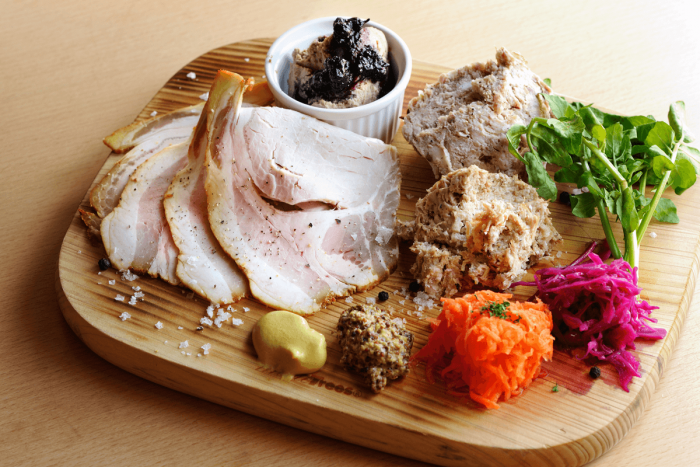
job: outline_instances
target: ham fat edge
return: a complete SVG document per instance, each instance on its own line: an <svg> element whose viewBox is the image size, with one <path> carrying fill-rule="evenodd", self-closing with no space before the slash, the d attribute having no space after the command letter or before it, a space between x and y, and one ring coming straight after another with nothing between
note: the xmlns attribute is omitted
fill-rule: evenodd
<svg viewBox="0 0 700 467"><path fill-rule="evenodd" d="M394 148L371 138L366 138L286 109L240 106L248 84L238 75L220 70L213 84L200 124L206 119L206 188L209 221L214 234L223 248L235 261L248 278L252 296L272 308L289 310L303 315L314 313L336 298L368 289L387 278L396 267L398 259L398 244L394 234L395 215L399 200L400 179L398 157Z"/></svg>

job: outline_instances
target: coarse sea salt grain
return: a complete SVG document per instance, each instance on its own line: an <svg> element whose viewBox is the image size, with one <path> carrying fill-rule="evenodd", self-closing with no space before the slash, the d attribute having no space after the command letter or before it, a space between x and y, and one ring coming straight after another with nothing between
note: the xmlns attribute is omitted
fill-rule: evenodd
<svg viewBox="0 0 700 467"><path fill-rule="evenodd" d="M200 324L202 324L210 326L213 324L213 321L210 319L206 317L204 317L200 319Z"/></svg>
<svg viewBox="0 0 700 467"><path fill-rule="evenodd" d="M416 296L413 300L414 303L420 307L432 308L436 302L431 299L429 295L422 291L418 291Z"/></svg>
<svg viewBox="0 0 700 467"><path fill-rule="evenodd" d="M414 196L410 194L406 194L406 198L409 199L409 200L414 198Z"/></svg>
<svg viewBox="0 0 700 467"><path fill-rule="evenodd" d="M185 329L181 326L178 326L178 330L180 330Z"/></svg>
<svg viewBox="0 0 700 467"><path fill-rule="evenodd" d="M203 350L203 354L205 355L209 354L209 350L211 349L211 345L210 343L206 343L200 348Z"/></svg>
<svg viewBox="0 0 700 467"><path fill-rule="evenodd" d="M214 307L211 305L209 305L206 310L206 312L209 318L213 318Z"/></svg>
<svg viewBox="0 0 700 467"><path fill-rule="evenodd" d="M235 318L233 318L231 322L233 326L239 326L243 324L243 320Z"/></svg>
<svg viewBox="0 0 700 467"><path fill-rule="evenodd" d="M116 280L110 280L108 281L109 285L114 285L116 284Z"/></svg>
<svg viewBox="0 0 700 467"><path fill-rule="evenodd" d="M243 311L247 313L250 309L246 307L243 307Z"/></svg>
<svg viewBox="0 0 700 467"><path fill-rule="evenodd" d="M572 194L575 195L579 195L583 193L581 189L575 188L572 190Z"/></svg>
<svg viewBox="0 0 700 467"><path fill-rule="evenodd" d="M180 343L178 348L182 349L183 348L187 348L189 345L188 340L185 341Z"/></svg>
<svg viewBox="0 0 700 467"><path fill-rule="evenodd" d="M128 304L134 306L132 305L136 305L137 301L136 297L132 296L131 296L129 301Z"/></svg>
<svg viewBox="0 0 700 467"><path fill-rule="evenodd" d="M188 72L190 73L187 73L186 77L192 80L196 79L196 73L192 72Z"/></svg>
<svg viewBox="0 0 700 467"><path fill-rule="evenodd" d="M128 282L135 280L139 278L140 277L129 270L122 270L118 271L123 275L121 277L123 281L130 281Z"/></svg>
<svg viewBox="0 0 700 467"><path fill-rule="evenodd" d="M345 302L349 304L353 302L353 297L350 296L345 299Z"/></svg>
<svg viewBox="0 0 700 467"><path fill-rule="evenodd" d="M245 63L246 62L249 62L250 60L250 58L244 58Z"/></svg>
<svg viewBox="0 0 700 467"><path fill-rule="evenodd" d="M158 113L158 112L154 110L154 112L153 110L150 114L151 117L155 117Z"/></svg>
<svg viewBox="0 0 700 467"><path fill-rule="evenodd" d="M650 232L649 235L652 238L657 238L657 234L654 232Z"/></svg>
<svg viewBox="0 0 700 467"><path fill-rule="evenodd" d="M132 290L136 291L137 292L141 290L140 286L132 286Z"/></svg>
<svg viewBox="0 0 700 467"><path fill-rule="evenodd" d="M138 298L143 298L145 296L144 292L138 291L134 293L133 297Z"/></svg>
<svg viewBox="0 0 700 467"><path fill-rule="evenodd" d="M125 312L124 312L118 317L123 321L124 321L132 317L131 316L129 313Z"/></svg>
<svg viewBox="0 0 700 467"><path fill-rule="evenodd" d="M376 304L376 299L374 298L368 297L367 296L365 300L367 304Z"/></svg>
<svg viewBox="0 0 700 467"><path fill-rule="evenodd" d="M125 299L125 297L123 295L117 294L114 300L117 301L121 301L122 303Z"/></svg>
<svg viewBox="0 0 700 467"><path fill-rule="evenodd" d="M155 328L158 329L162 329L163 327L163 326L162 322L158 321L159 322L155 323Z"/></svg>
<svg viewBox="0 0 700 467"><path fill-rule="evenodd" d="M208 100L209 96L209 92L208 92L201 94L199 97L199 99L206 101Z"/></svg>

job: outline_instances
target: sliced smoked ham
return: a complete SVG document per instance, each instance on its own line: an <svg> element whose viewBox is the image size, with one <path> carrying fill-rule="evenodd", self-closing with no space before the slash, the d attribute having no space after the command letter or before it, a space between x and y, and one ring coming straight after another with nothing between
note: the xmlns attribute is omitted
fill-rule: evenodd
<svg viewBox="0 0 700 467"><path fill-rule="evenodd" d="M246 85L240 76L220 71L211 89L206 116L208 147L206 152L208 171L206 183L210 223L215 236L248 277L252 295L269 306L302 314L312 313L336 298L367 289L387 278L398 262L398 247L394 233L395 215L399 200L400 175L398 158L394 148L374 139L362 137L289 110L277 108L242 108L241 103Z"/></svg>
<svg viewBox="0 0 700 467"><path fill-rule="evenodd" d="M201 103L157 116L148 120L135 122L118 130L104 139L104 143L116 153L128 152L118 161L92 190L90 196L90 203L96 211L99 217L103 218L109 214L119 202L119 198L127 182L138 166L152 156L168 146L189 140L202 112L205 103ZM272 102L273 97L266 81L251 85L251 92L246 93L245 105L266 105Z"/></svg>
<svg viewBox="0 0 700 467"><path fill-rule="evenodd" d="M105 144L109 147L116 153L123 153L146 141L179 129L183 129L187 130L191 133L198 121L205 103L197 103L199 104L178 109L174 111L159 115L147 120L135 122L114 132L103 140Z"/></svg>
<svg viewBox="0 0 700 467"><path fill-rule="evenodd" d="M180 282L175 273L178 250L173 241L169 226L166 221L163 203L163 197L173 178L186 164L188 146L185 142L169 146L150 158L138 167L126 185L116 208L102 220L101 231L103 242L111 263L118 269L130 269L156 277L160 277L173 285Z"/></svg>
<svg viewBox="0 0 700 467"><path fill-rule="evenodd" d="M209 225L206 194L204 186L207 170L204 164L208 140L206 136L208 107L205 107L205 114L195 130L192 142L189 147L187 165L177 173L169 187L164 199L165 214L175 243L178 249L176 275L184 285L214 303L220 304L236 302L249 294L248 280L229 255L223 251Z"/></svg>
<svg viewBox="0 0 700 467"><path fill-rule="evenodd" d="M139 166L151 157L170 145L178 144L189 140L201 114L204 103L180 109L146 121L136 122L115 132L104 139L105 144L118 153L128 151L108 172L92 190L90 194L90 202L100 218L104 218L116 207L123 190L130 177Z"/></svg>

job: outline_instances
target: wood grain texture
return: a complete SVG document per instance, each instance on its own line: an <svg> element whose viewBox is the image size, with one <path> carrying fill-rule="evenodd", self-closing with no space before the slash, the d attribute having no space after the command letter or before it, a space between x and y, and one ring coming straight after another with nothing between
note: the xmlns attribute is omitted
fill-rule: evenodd
<svg viewBox="0 0 700 467"><path fill-rule="evenodd" d="M643 376L634 380L627 394L618 387L615 371L606 367L603 377L594 384L584 376L589 367L557 351L553 362L545 366L550 376L536 381L524 395L505 403L500 411L485 411L473 403L445 396L443 387L427 385L419 370L375 397L362 387L358 378L339 367L339 349L331 332L342 309L350 305L340 302L310 319L311 326L324 333L329 344L329 360L325 367L314 375L283 383L276 374L264 371L256 361L249 336L252 325L267 310L252 300L235 305L245 325L195 331L207 305L202 299L187 299L183 290L149 278L130 283L121 281L113 270L97 275L96 261L105 254L100 246L91 245L77 216L73 220L61 249L57 281L60 305L70 326L87 345L105 359L137 375L180 391L306 430L396 454L446 465L476 464L523 465L581 465L601 455L620 440L640 416L655 387L681 329L694 287L698 267L699 209L692 204L693 190L676 201L683 226L654 226L658 239L645 238L641 275L646 298L661 308L653 314L670 334L663 342L638 345ZM152 111L163 112L199 102L198 96L207 91L217 69L225 68L253 78L262 76L264 56L271 39L241 42L209 52L176 73L137 117L146 119ZM403 181L399 217L410 218L416 201L434 181L429 165L398 134L394 142L400 152ZM590 239L604 237L597 219L575 219L565 207L553 203L551 207L556 227L564 237L562 265L579 255ZM380 290L394 291L408 284L413 257L404 245L398 272L374 291L355 296L355 301L374 295ZM416 348L423 346L429 333L426 321L406 312L414 308L400 305L401 296L391 294L389 305L408 321L408 327L416 336ZM405 95L408 100L446 68L415 61L413 76ZM128 296L137 283L146 293L145 301L134 307L112 300L117 293ZM199 345L212 343L211 355L196 358ZM119 157L112 154L100 171L97 182ZM177 344L188 339L191 356L183 355ZM125 310L133 316L123 323L117 317ZM518 296L525 299L532 292L523 288ZM156 320L166 324L159 332L154 327ZM555 383L563 389L557 394L550 392ZM198 75L194 81L185 76L191 70Z"/></svg>
<svg viewBox="0 0 700 467"><path fill-rule="evenodd" d="M0 117L0 281L0 355L0 465L25 466L163 465L170 466L213 465L293 466L330 465L379 467L427 465L419 462L292 428L181 393L139 378L100 358L79 340L63 318L56 295L54 277L60 248L77 206L110 153L100 140L115 129L128 124L170 77L186 63L216 46L257 37L276 37L294 25L313 18L343 14L367 16L397 32L409 46L414 59L455 68L492 57L497 45L521 52L538 75L552 79L556 90L629 114L650 114L664 120L670 101L685 99L691 128L700 135L700 28L696 27L700 4L693 0L660 3L652 0L593 0L582 2L496 0L488 2L433 0L288 1L258 0L241 8L227 0L124 0L4 1L0 7L0 100L4 107ZM587 465L594 467L623 466L700 465L699 427L700 392L692 390L700 384L700 339L695 338L700 325L700 291L698 286L675 350L642 417L617 445ZM698 193L688 193L687 202L700 202Z"/></svg>

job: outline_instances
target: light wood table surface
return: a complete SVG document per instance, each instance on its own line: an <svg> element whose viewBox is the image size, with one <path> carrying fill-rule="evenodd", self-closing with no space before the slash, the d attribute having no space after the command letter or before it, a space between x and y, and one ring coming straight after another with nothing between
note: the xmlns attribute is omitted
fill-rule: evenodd
<svg viewBox="0 0 700 467"><path fill-rule="evenodd" d="M688 108L690 127L700 135L700 8L697 2L643 1L556 2L336 1L275 2L102 0L4 1L0 3L0 274L3 290L0 296L0 465L416 465L420 463L297 430L172 391L131 375L95 356L71 331L61 315L56 298L54 275L61 242L76 208L109 152L101 138L131 121L169 77L195 57L224 44L252 38L275 37L299 22L321 16L354 15L369 17L402 35L416 59L452 67L492 58L497 45L521 52L539 76L552 78L554 90L629 114L650 114L664 120L670 102L683 98ZM618 445L589 465L633 465L637 467L669 465L700 465L700 390L700 340L694 336L700 327L700 301L696 295L674 353L643 417Z"/></svg>

